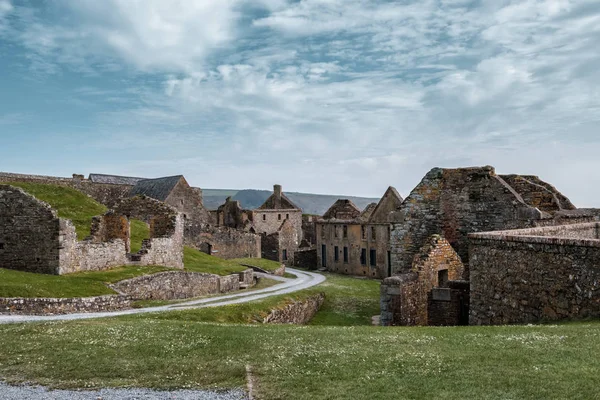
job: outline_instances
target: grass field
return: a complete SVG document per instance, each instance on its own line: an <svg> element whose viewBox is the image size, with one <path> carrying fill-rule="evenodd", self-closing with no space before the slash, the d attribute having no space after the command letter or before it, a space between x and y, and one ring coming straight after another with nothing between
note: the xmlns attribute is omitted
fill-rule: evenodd
<svg viewBox="0 0 600 400"><path fill-rule="evenodd" d="M431 399L598 399L598 376L600 372L600 326L599 322L524 327L396 328L362 327L233 325L169 319L124 318L93 321L0 326L0 376L11 382L26 381L61 387L135 386L162 388L221 388L244 387L246 378L246 366L251 365L255 378L255 389L260 399Z"/></svg>
<svg viewBox="0 0 600 400"><path fill-rule="evenodd" d="M239 264L249 265L260 268L268 272L272 272L280 268L281 268L282 264L278 262L270 260L259 258L239 258L230 260Z"/></svg>

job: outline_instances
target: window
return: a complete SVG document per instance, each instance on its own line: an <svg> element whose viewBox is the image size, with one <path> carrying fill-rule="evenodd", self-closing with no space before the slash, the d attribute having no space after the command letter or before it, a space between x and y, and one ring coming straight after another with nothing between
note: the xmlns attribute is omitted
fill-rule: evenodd
<svg viewBox="0 0 600 400"><path fill-rule="evenodd" d="M365 226L361 226L361 235L362 239L366 239L366 230Z"/></svg>
<svg viewBox="0 0 600 400"><path fill-rule="evenodd" d="M347 225L344 225L343 228L343 238L347 238L348 236L348 229Z"/></svg>
<svg viewBox="0 0 600 400"><path fill-rule="evenodd" d="M325 239L326 235L326 225L320 225L321 233L321 238L324 239Z"/></svg>
<svg viewBox="0 0 600 400"><path fill-rule="evenodd" d="M280 214L278 214L278 220L280 221L282 219L282 215Z"/></svg>
<svg viewBox="0 0 600 400"><path fill-rule="evenodd" d="M185 205L184 204L184 200L183 199L181 200L180 201L181 206Z"/></svg>
<svg viewBox="0 0 600 400"><path fill-rule="evenodd" d="M388 236L387 235L388 239L391 239L391 226L388 226L387 228Z"/></svg>
<svg viewBox="0 0 600 400"><path fill-rule="evenodd" d="M373 267L377 265L376 254L376 250L374 249L370 249L370 266L374 266Z"/></svg>
<svg viewBox="0 0 600 400"><path fill-rule="evenodd" d="M286 214L286 219L289 219L289 214Z"/></svg>
<svg viewBox="0 0 600 400"><path fill-rule="evenodd" d="M263 214L262 217L263 221L266 221L266 214Z"/></svg>
<svg viewBox="0 0 600 400"><path fill-rule="evenodd" d="M5 244L4 243L0 243L0 250L3 250L5 248Z"/></svg>
<svg viewBox="0 0 600 400"><path fill-rule="evenodd" d="M335 224L334 226L334 237L337 238L338 238L338 228Z"/></svg>
<svg viewBox="0 0 600 400"><path fill-rule="evenodd" d="M439 270L438 273L438 287L446 287L449 279L448 278L448 269L443 269L445 270Z"/></svg>
<svg viewBox="0 0 600 400"><path fill-rule="evenodd" d="M327 250L326 245L322 245L321 250L321 257L322 267L326 268L327 266Z"/></svg>
<svg viewBox="0 0 600 400"><path fill-rule="evenodd" d="M334 260L335 262L339 262L339 248L338 246L334 246Z"/></svg>
<svg viewBox="0 0 600 400"><path fill-rule="evenodd" d="M366 249L362 248L364 249L361 249L361 255L360 259L361 265L366 265Z"/></svg>
<svg viewBox="0 0 600 400"><path fill-rule="evenodd" d="M283 261L287 261L288 259L287 249L283 249L283 256L282 254Z"/></svg>
<svg viewBox="0 0 600 400"><path fill-rule="evenodd" d="M376 227L371 227L371 238L373 241L377 240L376 229Z"/></svg>
<svg viewBox="0 0 600 400"><path fill-rule="evenodd" d="M343 255L344 263L348 263L349 261L349 256L348 247L344 247L343 250Z"/></svg>

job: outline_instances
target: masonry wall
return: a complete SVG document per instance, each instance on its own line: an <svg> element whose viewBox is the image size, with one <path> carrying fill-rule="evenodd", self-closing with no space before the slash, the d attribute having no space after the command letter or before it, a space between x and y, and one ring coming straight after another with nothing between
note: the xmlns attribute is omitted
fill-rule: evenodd
<svg viewBox="0 0 600 400"><path fill-rule="evenodd" d="M468 241L467 237L469 233L528 227L533 226L534 221L542 218L541 212L525 204L521 197L509 185L496 175L493 167L446 169L436 168L430 171L402 204L400 208L392 217L396 222L393 226L391 244L393 274L410 271L414 256L432 234L440 234L448 240L464 262L468 265Z"/></svg>
<svg viewBox="0 0 600 400"><path fill-rule="evenodd" d="M288 221L286 221L282 226L278 234L279 259L277 260L283 264L289 265L293 265L295 254L299 247L299 243L300 241L297 228L293 224Z"/></svg>
<svg viewBox="0 0 600 400"><path fill-rule="evenodd" d="M192 272L174 271L168 271L156 274L143 276L119 282L110 286L116 291L130 296L136 299L155 299L162 300L185 299L220 293L220 277L216 275Z"/></svg>
<svg viewBox="0 0 600 400"><path fill-rule="evenodd" d="M295 228L300 239L302 238L302 211L297 209L265 210L252 210L252 219L254 228L257 233L261 234L263 233L269 235L277 232L280 228L286 218L290 221Z"/></svg>
<svg viewBox="0 0 600 400"><path fill-rule="evenodd" d="M308 248L300 249L295 253L294 262L294 267L304 268L310 270L316 270L318 267L318 262L317 249L313 247L314 248Z"/></svg>
<svg viewBox="0 0 600 400"><path fill-rule="evenodd" d="M252 258L260 258L261 254L261 236L259 235L225 227L204 226L194 237L185 237L186 244L192 247L199 249L206 247L206 244L211 244L213 255L226 259L243 258L251 257Z"/></svg>
<svg viewBox="0 0 600 400"><path fill-rule="evenodd" d="M268 316L264 318L263 323L282 324L307 324L319 310L325 300L325 296L323 293L319 293L299 301L294 301L280 308L271 311Z"/></svg>
<svg viewBox="0 0 600 400"><path fill-rule="evenodd" d="M0 267L38 273L56 274L59 269L59 242L60 220L55 212L49 205L36 199L19 188L6 185L0 185Z"/></svg>
<svg viewBox="0 0 600 400"><path fill-rule="evenodd" d="M568 238L554 236L540 237L543 233L539 229L478 234L470 235L471 284L470 321L471 325L491 325L535 322L542 320L558 320L568 318L600 317L600 239L590 239L589 230L598 224L587 224L583 226L572 226L552 229L546 233L561 231L560 235ZM584 239L575 239L568 232L571 228L575 232L584 232Z"/></svg>
<svg viewBox="0 0 600 400"><path fill-rule="evenodd" d="M449 281L450 287L442 288L434 288L427 294L428 309L427 326L456 326L469 324L469 282L465 281Z"/></svg>
<svg viewBox="0 0 600 400"><path fill-rule="evenodd" d="M128 296L114 295L80 298L0 298L0 313L6 314L41 315L101 312L106 312L127 309L131 308L132 299Z"/></svg>

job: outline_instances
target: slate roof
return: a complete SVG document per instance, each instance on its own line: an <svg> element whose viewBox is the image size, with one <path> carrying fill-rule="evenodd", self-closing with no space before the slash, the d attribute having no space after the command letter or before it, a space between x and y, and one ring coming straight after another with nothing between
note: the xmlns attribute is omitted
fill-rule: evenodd
<svg viewBox="0 0 600 400"><path fill-rule="evenodd" d="M137 182L130 192L130 196L143 195L164 202L178 183L183 177L183 175L178 175L176 176L141 180Z"/></svg>
<svg viewBox="0 0 600 400"><path fill-rule="evenodd" d="M97 174L89 174L89 180L94 183L105 184L125 185L129 185L133 186L138 182L147 178L133 177L119 176L115 175Z"/></svg>

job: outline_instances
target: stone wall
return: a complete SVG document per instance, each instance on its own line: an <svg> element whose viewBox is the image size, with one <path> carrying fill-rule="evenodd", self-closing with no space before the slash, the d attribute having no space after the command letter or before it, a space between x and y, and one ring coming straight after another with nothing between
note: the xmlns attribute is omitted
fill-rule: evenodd
<svg viewBox="0 0 600 400"><path fill-rule="evenodd" d="M6 185L0 185L0 267L38 273L56 274L59 269L59 232L61 223L55 211L47 204L26 193L22 189Z"/></svg>
<svg viewBox="0 0 600 400"><path fill-rule="evenodd" d="M106 311L114 311L131 308L132 299L128 296L116 295L108 295L104 296L81 298L0 298L0 313L9 314L42 315L81 313L101 312Z"/></svg>
<svg viewBox="0 0 600 400"><path fill-rule="evenodd" d="M187 235L185 240L187 245L199 249L204 248L210 245L213 255L217 256L224 259L245 258L253 258L260 257L261 251L261 236L253 233L238 230L226 227L217 227L205 225L193 235Z"/></svg>
<svg viewBox="0 0 600 400"><path fill-rule="evenodd" d="M600 316L600 242L597 235L598 223L475 234L470 235L471 288L470 321L472 325L491 325L535 322L542 320L554 320Z"/></svg>
<svg viewBox="0 0 600 400"><path fill-rule="evenodd" d="M448 326L469 325L469 282L465 281L450 281L447 288L433 288L428 295L428 305L427 326Z"/></svg>
<svg viewBox="0 0 600 400"><path fill-rule="evenodd" d="M248 269L244 271L239 273L239 278L240 284L245 286L246 288L254 285L254 273L253 269Z"/></svg>
<svg viewBox="0 0 600 400"><path fill-rule="evenodd" d="M294 262L294 266L297 267L306 269L311 270L315 270L318 268L318 264L317 249L313 247L311 248L306 248L300 249L295 253Z"/></svg>
<svg viewBox="0 0 600 400"><path fill-rule="evenodd" d="M311 296L304 300L298 301L294 301L282 307L271 311L269 315L263 319L263 323L282 324L307 324L319 310L325 299L324 293L320 293L315 295Z"/></svg>
<svg viewBox="0 0 600 400"><path fill-rule="evenodd" d="M302 215L302 240L306 242L309 246L316 244L317 240L316 235L316 228L317 216L309 215Z"/></svg>
<svg viewBox="0 0 600 400"><path fill-rule="evenodd" d="M170 271L138 277L132 279L121 281L110 286L116 291L122 294L128 295L136 299L152 299L163 300L184 299L198 297L220 293L220 277L213 274L198 273L194 272Z"/></svg>
<svg viewBox="0 0 600 400"><path fill-rule="evenodd" d="M229 275L225 276L220 276L219 278L220 282L219 283L220 293L225 293L233 291L236 291L240 289L240 277L237 275Z"/></svg>
<svg viewBox="0 0 600 400"><path fill-rule="evenodd" d="M300 240L302 239L302 211L298 209L281 209L271 210L259 209L252 211L252 216L253 226L256 232L260 234L272 234L278 232L285 220L288 219L289 221L294 227Z"/></svg>
<svg viewBox="0 0 600 400"><path fill-rule="evenodd" d="M435 168L428 173L403 203L393 217L396 222L393 226L391 243L392 273L396 274L410 271L414 256L432 234L440 234L450 243L464 262L468 265L468 233L529 227L544 216L542 212L526 204L518 193L496 175L493 167L477 168L445 169Z"/></svg>
<svg viewBox="0 0 600 400"><path fill-rule="evenodd" d="M404 274L390 277L385 279L380 286L380 306L381 310L380 323L383 326L412 326L417 325L417 321L419 306L418 299L422 298L421 293L421 286L418 281L418 275L414 272Z"/></svg>

